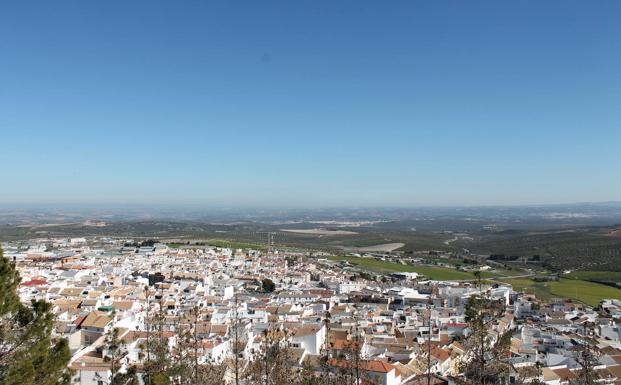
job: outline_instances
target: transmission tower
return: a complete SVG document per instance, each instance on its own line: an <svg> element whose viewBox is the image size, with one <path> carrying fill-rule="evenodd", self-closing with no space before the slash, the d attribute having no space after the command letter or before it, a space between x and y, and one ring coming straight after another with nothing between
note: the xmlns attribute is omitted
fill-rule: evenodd
<svg viewBox="0 0 621 385"><path fill-rule="evenodd" d="M268 255L273 253L274 249L274 237L276 233L277 232L257 232L257 234L266 234L267 242L267 253Z"/></svg>

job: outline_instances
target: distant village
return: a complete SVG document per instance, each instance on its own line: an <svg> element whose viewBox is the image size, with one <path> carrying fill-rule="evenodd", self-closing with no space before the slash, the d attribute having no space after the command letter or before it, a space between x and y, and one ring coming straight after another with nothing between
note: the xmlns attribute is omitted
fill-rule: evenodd
<svg viewBox="0 0 621 385"><path fill-rule="evenodd" d="M108 385L116 372L135 371L140 384L148 383L144 374L157 353L151 340L163 341L165 353L172 360L190 357L194 363L219 370L222 384L278 383L267 379L278 374L273 369L260 371L278 351L285 351L277 365L289 372L282 378L295 378L294 372L308 378L333 379L335 383L390 385L473 384L472 376L482 378L483 365L503 365L504 383L561 385L582 383L621 384L621 299L606 299L595 308L567 300L542 301L531 294L518 293L509 285L484 281L433 281L415 273L397 273L380 280L370 279L341 263L306 253L176 245L106 237L48 238L3 243L4 257L14 261L22 277L18 292L23 303L42 298L52 304L55 319L53 336L68 339L75 384L86 385ZM473 316L473 298L486 301ZM111 346L111 335L119 342Z"/></svg>

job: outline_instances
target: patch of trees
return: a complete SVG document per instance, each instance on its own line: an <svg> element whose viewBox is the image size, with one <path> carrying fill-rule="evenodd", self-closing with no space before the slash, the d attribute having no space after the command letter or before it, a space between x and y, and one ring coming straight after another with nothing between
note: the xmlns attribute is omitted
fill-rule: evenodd
<svg viewBox="0 0 621 385"><path fill-rule="evenodd" d="M298 261L298 257L296 256L286 256L285 258L287 266L288 267L292 267L296 265Z"/></svg>
<svg viewBox="0 0 621 385"><path fill-rule="evenodd" d="M490 260L497 261L516 261L521 257L519 256L513 255L511 256L503 254L491 254L489 258Z"/></svg>
<svg viewBox="0 0 621 385"><path fill-rule="evenodd" d="M479 261L475 259L471 258L463 258L463 263L467 264L478 265L479 263Z"/></svg>
<svg viewBox="0 0 621 385"><path fill-rule="evenodd" d="M159 242L158 240L150 239L138 242L126 242L123 247L152 247Z"/></svg>
<svg viewBox="0 0 621 385"><path fill-rule="evenodd" d="M375 276L372 275L366 272L362 272L358 275L360 275L360 277L366 280L373 281L375 281Z"/></svg>
<svg viewBox="0 0 621 385"><path fill-rule="evenodd" d="M262 287L264 292L269 293L273 292L275 290L276 286L274 282L270 279L268 278L264 278L262 281Z"/></svg>

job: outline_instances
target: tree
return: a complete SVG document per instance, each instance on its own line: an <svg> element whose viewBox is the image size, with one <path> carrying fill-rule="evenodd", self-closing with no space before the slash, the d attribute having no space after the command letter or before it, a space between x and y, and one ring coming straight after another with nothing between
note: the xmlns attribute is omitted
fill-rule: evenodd
<svg viewBox="0 0 621 385"><path fill-rule="evenodd" d="M50 304L42 300L34 301L28 306L21 303L17 292L17 288L20 282L20 277L13 263L3 257L2 251L0 248L0 382L4 385L66 385L70 384L72 374L66 366L71 358L67 339L55 339L51 337L53 325L53 316Z"/></svg>
<svg viewBox="0 0 621 385"><path fill-rule="evenodd" d="M196 304L188 311L182 314L184 320L182 325L177 348L174 354L178 357L177 362L178 384L183 385L218 385L222 384L226 368L224 364L219 362L215 362L210 359L205 362L201 362L200 358L203 357L201 350L202 341L199 337L199 326L202 324L200 307Z"/></svg>
<svg viewBox="0 0 621 385"><path fill-rule="evenodd" d="M266 292L270 293L274 291L276 287L276 286L272 280L268 278L264 278L262 281L262 287L264 292Z"/></svg>
<svg viewBox="0 0 621 385"><path fill-rule="evenodd" d="M490 298L485 294L471 296L466 306L465 315L471 331L465 343L467 350L466 358L470 361L466 363L464 370L465 377L469 384L484 385L501 384L506 382L511 370L511 366L507 361L506 357L510 347L511 335L508 331L499 335L497 340L493 341L490 334L490 328L503 316L505 309L504 304Z"/></svg>
<svg viewBox="0 0 621 385"><path fill-rule="evenodd" d="M116 379L118 372L122 365L121 361L125 355L124 348L122 343L119 338L119 333L118 328L112 328L106 333L105 340L104 344L105 350L104 360L110 363L111 369L110 385L115 385L119 382Z"/></svg>
<svg viewBox="0 0 621 385"><path fill-rule="evenodd" d="M105 351L104 358L105 361L110 363L111 368L110 385L131 385L138 384L138 380L136 370L134 367L129 367L122 371L121 370L123 366L123 359L127 353L126 347L123 341L119 339L119 332L118 328L113 328L105 335L104 347Z"/></svg>
<svg viewBox="0 0 621 385"><path fill-rule="evenodd" d="M593 334L593 326L590 322L584 323L584 333L585 335L583 344L576 360L582 369L575 384L578 385L594 385L599 378L595 368L599 363L598 359L592 348L592 342L591 338Z"/></svg>
<svg viewBox="0 0 621 385"><path fill-rule="evenodd" d="M150 290L147 284L144 289L146 304L146 315L144 321L146 332L146 361L144 367L146 369L151 367L150 362L151 358L150 353L150 317L149 313L150 307ZM149 373L145 371L144 380L146 385L150 385L150 377Z"/></svg>
<svg viewBox="0 0 621 385"><path fill-rule="evenodd" d="M178 377L178 366L176 361L173 361L169 347L169 342L167 334L164 329L166 318L163 284L158 283L159 287L158 311L154 314L153 319L149 319L148 314L146 323L147 327L147 358L144 367L144 383L150 385L168 385L173 383L173 378ZM151 329L155 329L155 335L150 336ZM147 312L149 307L149 302L147 305Z"/></svg>
<svg viewBox="0 0 621 385"><path fill-rule="evenodd" d="M138 378L137 370L134 366L130 366L124 373L117 373L115 380L115 384L128 385L142 385Z"/></svg>
<svg viewBox="0 0 621 385"><path fill-rule="evenodd" d="M231 351L233 355L232 366L233 366L234 384L236 385L240 385L240 378L242 366L242 362L240 362L240 356L243 352L242 341L242 332L240 323L240 319L238 311L238 307L239 305L238 300L237 293L235 293L234 298L233 308L232 331L232 343L233 345Z"/></svg>

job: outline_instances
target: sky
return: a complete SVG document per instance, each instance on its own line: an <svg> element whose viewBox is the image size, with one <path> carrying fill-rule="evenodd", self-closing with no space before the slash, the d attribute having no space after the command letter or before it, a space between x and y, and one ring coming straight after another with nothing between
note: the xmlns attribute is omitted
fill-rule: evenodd
<svg viewBox="0 0 621 385"><path fill-rule="evenodd" d="M621 200L621 2L617 1L316 1L79 1L5 1L0 8L0 204L168 204L313 207L341 206L515 205Z"/></svg>

